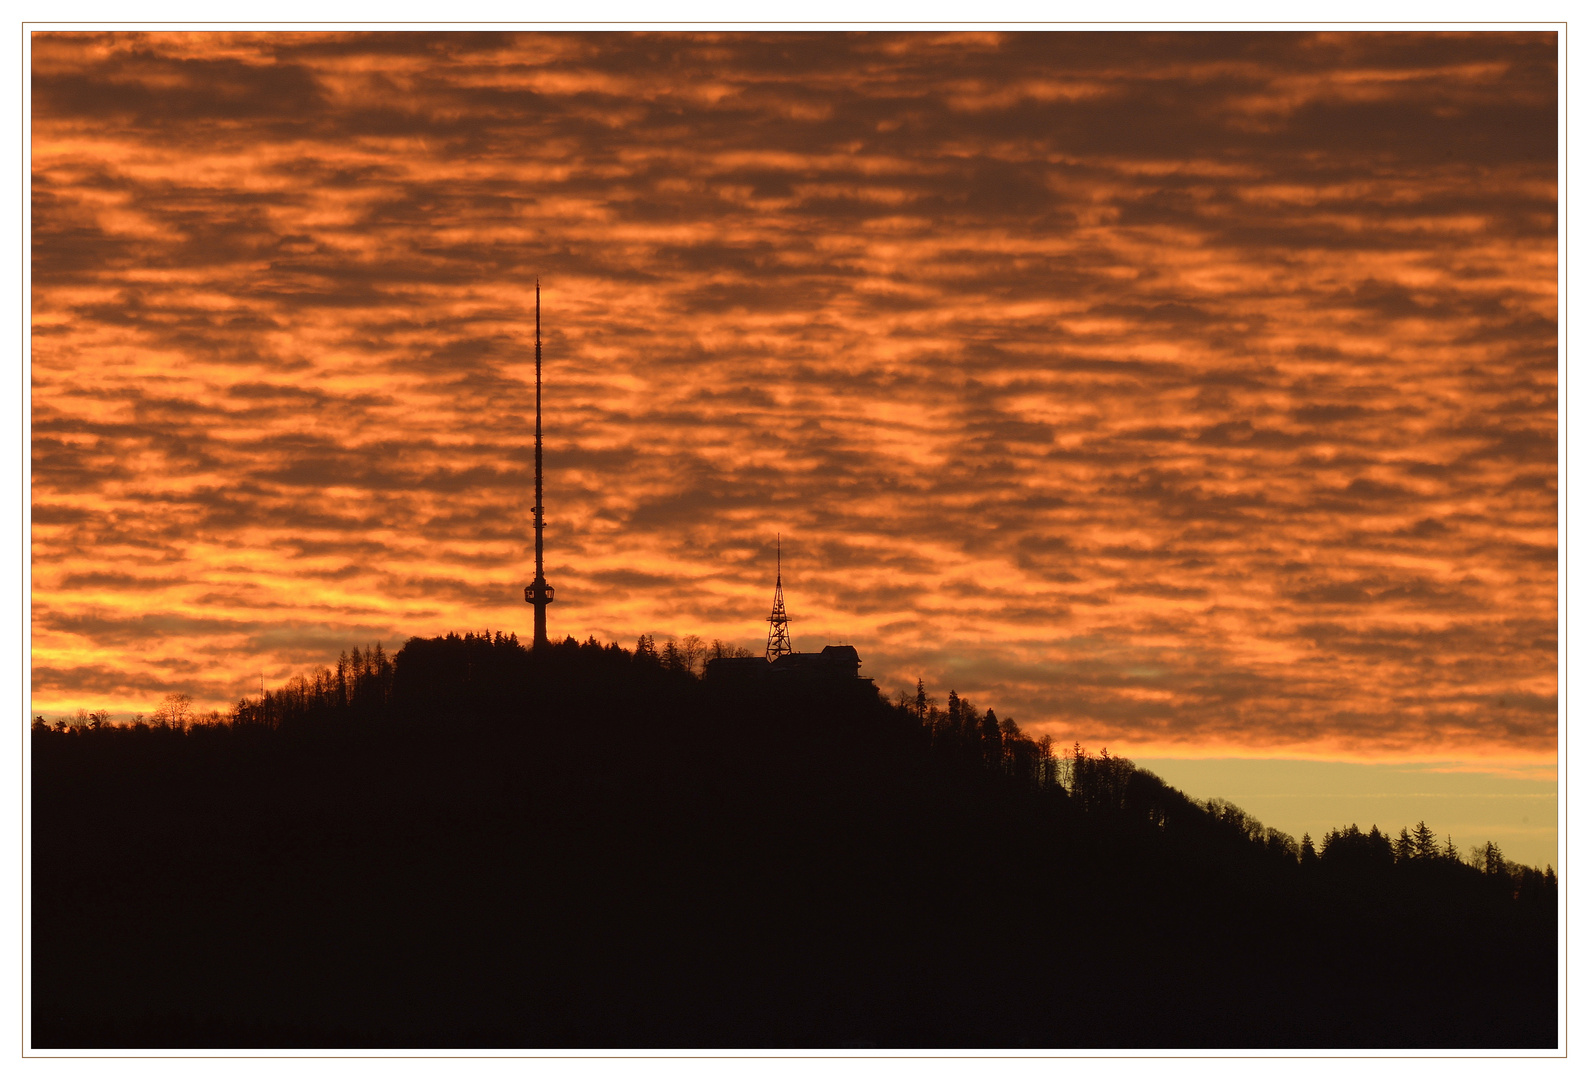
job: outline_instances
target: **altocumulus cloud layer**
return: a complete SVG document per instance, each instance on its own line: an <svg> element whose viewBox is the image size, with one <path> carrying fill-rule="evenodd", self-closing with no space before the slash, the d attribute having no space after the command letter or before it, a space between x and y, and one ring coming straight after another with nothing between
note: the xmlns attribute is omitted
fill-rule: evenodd
<svg viewBox="0 0 1589 1080"><path fill-rule="evenodd" d="M534 277L544 282L552 631L621 640L692 632L760 647L779 531L797 648L853 640L882 686L953 687L1056 737L1138 751L1198 748L1440 757L1552 756L1556 734L1556 73L1553 35L861 35L81 34L33 37L33 606L35 707L146 709L174 689L216 706L356 644L459 629L529 626Z"/></svg>

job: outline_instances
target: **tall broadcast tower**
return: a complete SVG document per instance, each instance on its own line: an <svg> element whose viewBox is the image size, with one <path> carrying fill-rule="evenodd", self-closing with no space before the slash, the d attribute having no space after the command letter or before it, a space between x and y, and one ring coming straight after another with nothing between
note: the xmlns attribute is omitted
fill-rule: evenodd
<svg viewBox="0 0 1589 1080"><path fill-rule="evenodd" d="M766 653L766 658L770 661L793 652L788 627L789 620L786 611L781 586L781 534L778 535L777 574L773 608L768 620L770 627Z"/></svg>
<svg viewBox="0 0 1589 1080"><path fill-rule="evenodd" d="M533 647L538 648L547 645L546 606L553 602L554 588L545 580L543 561L543 536L544 522L543 497L541 399L540 286L536 280L536 335L535 346L536 380L535 469L535 495L534 516L536 573L533 583L525 588L525 600L535 607Z"/></svg>

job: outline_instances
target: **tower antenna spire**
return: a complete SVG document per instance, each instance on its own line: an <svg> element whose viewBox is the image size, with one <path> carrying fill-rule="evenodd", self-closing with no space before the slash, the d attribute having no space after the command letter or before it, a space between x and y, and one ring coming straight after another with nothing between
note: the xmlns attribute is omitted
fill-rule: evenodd
<svg viewBox="0 0 1589 1080"><path fill-rule="evenodd" d="M766 656L769 661L793 652L788 626L789 620L786 611L781 586L781 534L777 536L777 566L774 601L772 611L768 621L770 625Z"/></svg>
<svg viewBox="0 0 1589 1080"><path fill-rule="evenodd" d="M546 624L546 606L553 601L554 589L544 578L543 545L544 515L543 500L541 386L542 351L540 327L540 282L536 278L536 319L535 342L536 390L535 438L535 501L533 511L536 573L533 583L525 588L525 601L535 607L533 647L540 648L548 643Z"/></svg>

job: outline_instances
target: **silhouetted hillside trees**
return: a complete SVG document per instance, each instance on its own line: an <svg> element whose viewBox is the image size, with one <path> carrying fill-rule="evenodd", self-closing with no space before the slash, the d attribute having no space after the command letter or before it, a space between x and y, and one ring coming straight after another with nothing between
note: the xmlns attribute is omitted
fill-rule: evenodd
<svg viewBox="0 0 1589 1080"><path fill-rule="evenodd" d="M217 716L168 699L152 720L33 727L34 1042L40 1046L1253 1046L1554 1046L1556 877L1508 862L1492 843L1463 861L1423 823L1396 836L1351 825L1299 843L1221 800L1194 800L1119 756L1056 747L951 691L942 707L921 684L889 705L865 681L727 685L698 677L706 659L742 651L696 638L635 647L569 639L532 652L511 635L490 632L411 640L392 658L376 644Z"/></svg>
<svg viewBox="0 0 1589 1080"><path fill-rule="evenodd" d="M307 676L296 676L280 689L264 691L259 700L240 699L231 710L231 723L275 727L319 721L346 720L374 721L386 716L393 701L395 665L385 654L379 642L362 652L356 647L340 656L334 669L321 667Z"/></svg>
<svg viewBox="0 0 1589 1080"><path fill-rule="evenodd" d="M1516 897L1547 898L1553 904L1557 883L1553 868L1547 865L1543 870L1506 860L1493 842L1471 849L1470 858L1465 863L1448 839L1443 847L1435 842L1433 834L1421 820L1411 835L1404 827L1395 842L1374 826L1365 834L1355 824L1326 833L1317 861L1324 867L1353 875L1398 873L1431 876L1452 885L1483 883L1483 887Z"/></svg>

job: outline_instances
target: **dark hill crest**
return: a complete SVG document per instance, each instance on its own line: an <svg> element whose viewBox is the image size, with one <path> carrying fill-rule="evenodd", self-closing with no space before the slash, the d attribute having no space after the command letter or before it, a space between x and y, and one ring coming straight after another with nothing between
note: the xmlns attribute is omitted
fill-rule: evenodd
<svg viewBox="0 0 1589 1080"><path fill-rule="evenodd" d="M1300 843L1220 800L1194 801L1123 758L1057 747L951 692L942 710L925 693L890 705L866 680L702 680L680 647L563 641L537 649L491 632L409 640L394 657L372 646L210 721L34 731L34 1046L49 1047L998 1047L1535 1047L1556 1045L1556 878L1489 853L1472 866L1418 830L1401 840L1351 826Z"/></svg>

